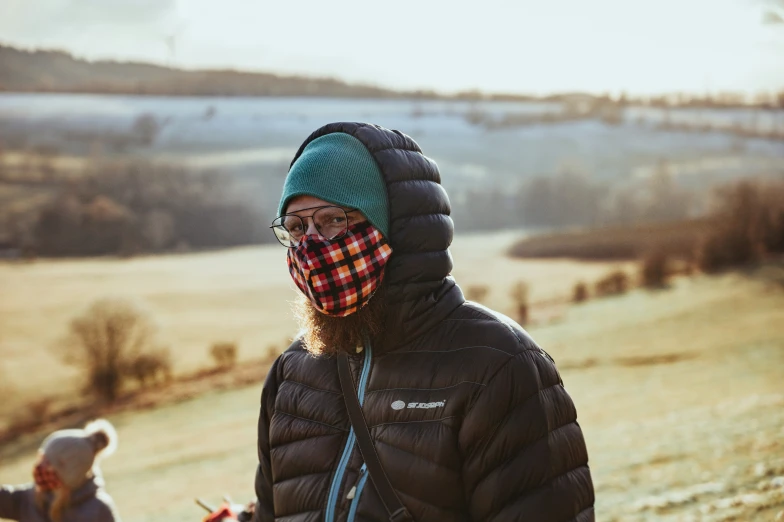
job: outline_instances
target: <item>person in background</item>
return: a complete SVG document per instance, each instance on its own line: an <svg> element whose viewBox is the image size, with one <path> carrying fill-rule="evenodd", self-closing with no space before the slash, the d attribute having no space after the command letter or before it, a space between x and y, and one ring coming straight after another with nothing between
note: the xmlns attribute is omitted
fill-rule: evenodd
<svg viewBox="0 0 784 522"><path fill-rule="evenodd" d="M594 493L585 443L574 405L552 360L517 323L503 315L465 299L453 276L449 247L454 233L449 204L436 163L425 156L413 140L401 132L363 123L332 123L314 131L298 149L286 178L277 216L271 227L281 245L294 283L302 297L296 305L303 332L274 363L263 386L258 428L255 520L262 522L355 521L508 521L593 522Z"/></svg>
<svg viewBox="0 0 784 522"><path fill-rule="evenodd" d="M104 488L98 465L100 459L113 453L117 445L117 433L108 421L100 419L90 423L83 429L73 429L56 431L47 437L39 449L38 457L33 469L33 483L28 485L0 487L0 518L26 522L120 522L113 500Z"/></svg>

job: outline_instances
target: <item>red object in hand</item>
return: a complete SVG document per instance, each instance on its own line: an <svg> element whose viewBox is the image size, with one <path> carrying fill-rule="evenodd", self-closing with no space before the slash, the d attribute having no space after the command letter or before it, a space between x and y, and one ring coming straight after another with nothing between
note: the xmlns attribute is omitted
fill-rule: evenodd
<svg viewBox="0 0 784 522"><path fill-rule="evenodd" d="M202 522L220 522L224 520L237 520L237 514L232 511L228 503L224 503L215 511L211 513L204 518Z"/></svg>

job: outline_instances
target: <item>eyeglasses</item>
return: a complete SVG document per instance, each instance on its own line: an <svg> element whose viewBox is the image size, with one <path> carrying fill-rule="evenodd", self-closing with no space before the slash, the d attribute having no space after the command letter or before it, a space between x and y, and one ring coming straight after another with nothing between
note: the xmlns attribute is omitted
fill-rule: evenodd
<svg viewBox="0 0 784 522"><path fill-rule="evenodd" d="M280 244L287 248L295 248L306 234L308 228L305 219L310 218L313 222L322 239L331 240L338 239L346 233L348 226L348 214L358 211L352 208L348 210L335 206L316 207L317 209L311 215L301 216L294 214L285 214L275 219L270 227L273 231Z"/></svg>

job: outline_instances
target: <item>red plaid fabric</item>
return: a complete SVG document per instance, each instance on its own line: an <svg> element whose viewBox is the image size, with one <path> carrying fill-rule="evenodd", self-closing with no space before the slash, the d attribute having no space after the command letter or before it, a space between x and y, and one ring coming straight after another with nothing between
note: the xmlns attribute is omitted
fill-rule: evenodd
<svg viewBox="0 0 784 522"><path fill-rule="evenodd" d="M48 459L42 457L34 467L33 474L34 481L38 488L44 491L48 491L57 489L61 487L62 483L57 473L47 460Z"/></svg>
<svg viewBox="0 0 784 522"><path fill-rule="evenodd" d="M383 235L367 221L350 226L344 236L336 240L330 241L307 235L296 248L289 249L287 259L290 273L297 286L312 302L317 309L324 314L342 317L352 314L365 305L383 280L384 267L392 251Z"/></svg>

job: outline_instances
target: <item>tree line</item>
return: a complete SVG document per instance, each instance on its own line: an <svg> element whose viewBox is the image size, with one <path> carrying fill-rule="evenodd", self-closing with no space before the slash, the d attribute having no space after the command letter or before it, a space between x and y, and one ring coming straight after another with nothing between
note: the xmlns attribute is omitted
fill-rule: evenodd
<svg viewBox="0 0 784 522"><path fill-rule="evenodd" d="M26 217L6 216L12 244L23 250L25 255L53 257L72 256L128 255L195 249L209 249L269 242L274 239L265 226L272 211L238 198L231 190L231 183L226 176L211 172L195 172L182 168L139 161L114 163L103 163L67 182L58 184L54 196L40 206L29 211Z"/></svg>
<svg viewBox="0 0 784 522"><path fill-rule="evenodd" d="M620 183L601 182L581 173L567 171L539 176L522 183L516 188L479 187L467 190L453 201L453 217L458 231L476 231L517 228L551 229L679 221L700 213L700 201L695 192L680 185L663 161L648 178Z"/></svg>
<svg viewBox="0 0 784 522"><path fill-rule="evenodd" d="M267 227L275 211L270 185L274 183L275 194L283 180L257 177L250 179L213 172L195 172L182 167L133 160L129 161L95 161L75 176L63 177L58 173L39 179L40 186L48 187L50 197L38 200L22 213L0 208L0 236L6 236L6 243L30 256L61 257L76 256L125 255L208 249L275 242ZM460 193L452 191L452 215L457 232L466 232L530 229L547 230L580 229L658 223L675 223L706 215L710 190L702 186L690 189L679 183L664 162L649 177L619 183L610 183L569 171L533 178L509 189L478 186ZM31 183L34 177L24 178Z"/></svg>
<svg viewBox="0 0 784 522"><path fill-rule="evenodd" d="M674 93L655 96L635 96L625 93L613 96L608 93L597 95L580 92L565 92L542 96L519 93L487 93L476 90L466 90L452 94L440 93L431 89L397 90L366 84L352 84L333 78L323 77L291 76L230 70L185 70L138 62L88 61L76 58L68 52L54 49L27 50L0 44L0 91L19 92L56 92L180 96L311 96L367 98L448 99L476 101L538 101L563 103L567 105L583 99L605 107L611 105L619 106L638 105L660 107L701 107L718 108L754 106L771 109L784 107L784 91L758 93L750 98L742 93L725 92L708 95L696 95L692 93Z"/></svg>

